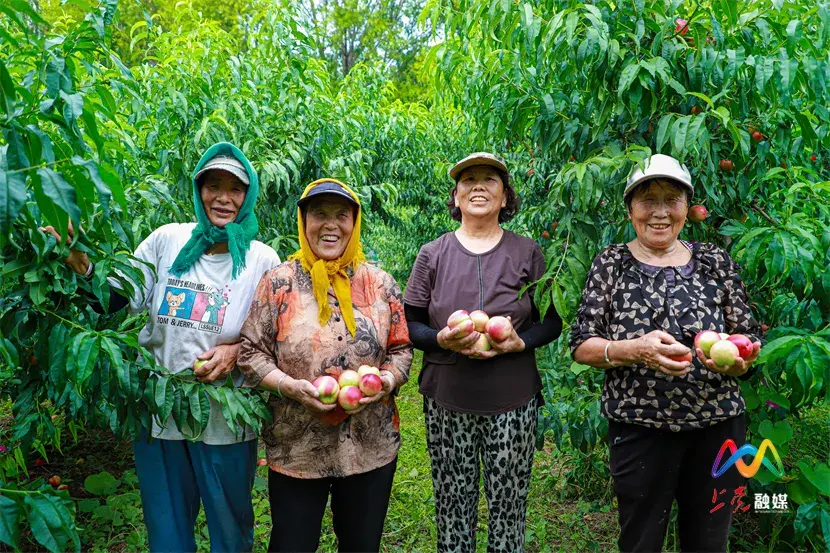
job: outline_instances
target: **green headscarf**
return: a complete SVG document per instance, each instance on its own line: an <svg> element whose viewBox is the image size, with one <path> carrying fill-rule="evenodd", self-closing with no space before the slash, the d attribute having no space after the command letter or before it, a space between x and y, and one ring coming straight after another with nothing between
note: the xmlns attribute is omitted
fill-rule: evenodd
<svg viewBox="0 0 830 553"><path fill-rule="evenodd" d="M193 172L192 181L194 208L197 220L197 225L192 232L191 237L177 256L170 270L171 274L179 277L191 268L210 246L216 243L227 242L232 261L232 278L236 278L244 270L247 250L258 232L258 222L254 212L254 208L258 194L258 177L245 155L235 146L225 141L213 145L203 155ZM250 182L242 205L234 221L221 228L215 226L209 220L203 206L195 176L208 161L217 155L232 156L241 162L248 174Z"/></svg>

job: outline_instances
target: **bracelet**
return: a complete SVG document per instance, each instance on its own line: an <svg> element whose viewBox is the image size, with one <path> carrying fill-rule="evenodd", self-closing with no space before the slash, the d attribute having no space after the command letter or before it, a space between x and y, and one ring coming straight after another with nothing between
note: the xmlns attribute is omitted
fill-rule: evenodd
<svg viewBox="0 0 830 553"><path fill-rule="evenodd" d="M276 390L277 395L281 398L285 398L284 397L281 392L280 386L282 381L287 375L288 374L283 373L283 375L279 378L277 383Z"/></svg>
<svg viewBox="0 0 830 553"><path fill-rule="evenodd" d="M604 352L605 359L606 363L613 367L617 366L610 360L610 359L608 355L609 346L613 342L609 341L606 344Z"/></svg>
<svg viewBox="0 0 830 553"><path fill-rule="evenodd" d="M90 260L88 268L85 273L84 272L83 278L88 279L90 279L93 273L94 267L94 263Z"/></svg>

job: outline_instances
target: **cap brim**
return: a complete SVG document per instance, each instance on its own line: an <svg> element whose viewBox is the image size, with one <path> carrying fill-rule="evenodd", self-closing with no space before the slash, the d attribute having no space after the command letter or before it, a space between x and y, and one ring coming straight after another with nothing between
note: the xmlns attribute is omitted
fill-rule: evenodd
<svg viewBox="0 0 830 553"><path fill-rule="evenodd" d="M331 190L324 190L316 193L313 189L308 195L300 199L296 202L297 207L302 207L314 198L329 195L346 199L352 204L358 207L360 206L349 193L341 189L341 191Z"/></svg>
<svg viewBox="0 0 830 553"><path fill-rule="evenodd" d="M460 173L465 169L474 166L482 165L494 167L506 173L509 172L505 164L493 159L486 157L478 157L474 158L466 159L458 163L450 169L449 176L456 181Z"/></svg>
<svg viewBox="0 0 830 553"><path fill-rule="evenodd" d="M249 186L250 182L249 177L246 171L230 164L219 163L202 169L196 173L194 179L198 180L201 176L210 171L216 170L219 171L224 171L231 174L240 180L244 185Z"/></svg>
<svg viewBox="0 0 830 553"><path fill-rule="evenodd" d="M647 174L649 175L644 175L627 185L623 195L624 198L636 187L643 182L658 179L664 179L669 180L690 191L694 194L694 187L688 183L680 180L675 175L663 174Z"/></svg>

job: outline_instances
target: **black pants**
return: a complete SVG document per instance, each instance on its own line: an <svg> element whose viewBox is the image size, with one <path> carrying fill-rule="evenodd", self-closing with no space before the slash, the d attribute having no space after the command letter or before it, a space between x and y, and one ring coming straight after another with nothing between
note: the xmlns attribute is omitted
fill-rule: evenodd
<svg viewBox="0 0 830 553"><path fill-rule="evenodd" d="M620 535L618 543L621 552L657 552L662 550L673 501L678 501L678 521L681 552L725 552L733 513L737 504L732 502L736 489L746 482L734 466L717 479L712 477L712 467L721 446L727 438L733 439L739 447L745 443L745 419L742 415L703 429L679 432L609 421L610 466L619 507ZM743 504L749 504L751 500L744 497Z"/></svg>
<svg viewBox="0 0 830 553"><path fill-rule="evenodd" d="M334 530L338 540L339 552L378 552L390 497L397 459L390 463L367 473L337 478L300 479L269 471L269 493L273 527L268 552L315 552L318 546L324 512L330 491Z"/></svg>

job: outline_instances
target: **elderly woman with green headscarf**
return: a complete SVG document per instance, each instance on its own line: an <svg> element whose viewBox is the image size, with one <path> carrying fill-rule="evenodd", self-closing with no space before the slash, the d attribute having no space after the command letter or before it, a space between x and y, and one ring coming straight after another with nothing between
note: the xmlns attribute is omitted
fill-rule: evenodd
<svg viewBox="0 0 830 553"><path fill-rule="evenodd" d="M250 386L261 386L272 391L273 424L261 433L267 447L270 504L273 524L269 551L317 551L325 506L331 493L331 508L340 551L378 552L401 440L398 413L392 393L407 381L412 355L400 288L390 275L365 261L360 240L361 208L358 196L344 184L328 178L309 184L299 201L297 213L300 248L287 262L263 276L242 329L239 364ZM334 403L334 389L320 391L312 382L337 378L345 387L349 374L360 369L377 372L382 387L376 395L364 397L356 404Z"/></svg>
<svg viewBox="0 0 830 553"><path fill-rule="evenodd" d="M107 311L114 312L128 305L133 313L148 311L150 315L138 341L152 353L156 363L175 373L192 371L201 382L222 382L230 375L235 385L242 385L242 375L235 369L240 330L261 275L281 263L273 249L255 240L259 228L254 210L258 192L258 176L241 150L228 143L218 143L206 151L193 172L192 185L196 223L171 223L154 230L133 253L144 280L135 283L135 294L119 289L119 281L111 279L112 293ZM135 462L151 551L195 551L194 527L201 500L206 516L212 551L251 551L253 542L253 512L251 495L256 464L257 440L252 428L230 429L219 405L211 398L210 419L204 431L197 437L189 427L177 428L173 420L153 420L152 428L134 443ZM73 249L65 262L77 273L91 279L95 269L85 253ZM61 241L53 227L43 228Z"/></svg>

